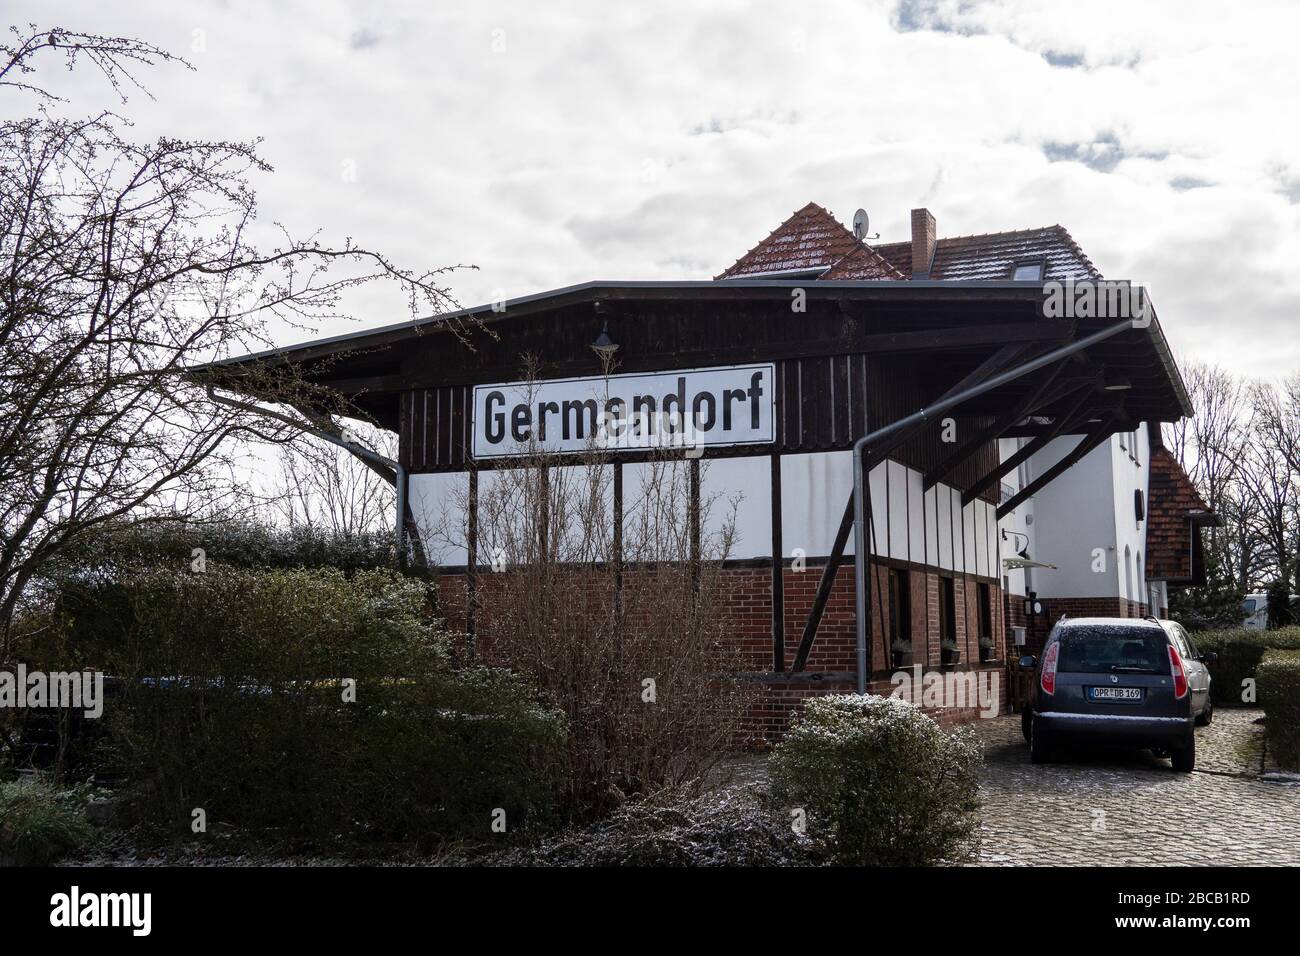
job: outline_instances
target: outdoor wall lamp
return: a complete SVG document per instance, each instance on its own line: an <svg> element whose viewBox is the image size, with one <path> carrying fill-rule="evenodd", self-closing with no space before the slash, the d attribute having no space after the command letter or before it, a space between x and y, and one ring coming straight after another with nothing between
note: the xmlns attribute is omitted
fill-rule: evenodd
<svg viewBox="0 0 1300 956"><path fill-rule="evenodd" d="M606 320L603 325L602 330L596 339L590 346L598 356L605 360L611 359L619 347L610 337L608 333L608 321Z"/></svg>
<svg viewBox="0 0 1300 956"><path fill-rule="evenodd" d="M1012 546L1016 548L1015 552L1020 558L1028 559L1029 536L1024 533L1002 529L1001 534L1002 540L1006 541L1010 535L1017 539L1015 544ZM1023 538L1023 545L1018 540Z"/></svg>

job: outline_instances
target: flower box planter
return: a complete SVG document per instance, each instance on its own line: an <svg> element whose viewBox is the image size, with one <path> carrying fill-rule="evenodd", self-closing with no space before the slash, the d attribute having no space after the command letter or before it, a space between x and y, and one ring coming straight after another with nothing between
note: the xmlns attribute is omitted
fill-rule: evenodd
<svg viewBox="0 0 1300 956"><path fill-rule="evenodd" d="M941 663L945 665L955 665L960 663L961 657L961 649L955 649L951 650L947 649L941 649Z"/></svg>
<svg viewBox="0 0 1300 956"><path fill-rule="evenodd" d="M913 654L910 652L903 652L893 651L892 656L893 668L896 670L906 669L913 665Z"/></svg>

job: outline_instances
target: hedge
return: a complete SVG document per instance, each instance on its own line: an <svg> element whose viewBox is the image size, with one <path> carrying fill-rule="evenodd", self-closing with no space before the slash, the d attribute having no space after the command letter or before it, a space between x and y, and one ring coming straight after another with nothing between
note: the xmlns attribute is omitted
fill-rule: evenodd
<svg viewBox="0 0 1300 956"><path fill-rule="evenodd" d="M1268 749L1280 766L1288 770L1300 770L1300 651L1269 650L1264 656L1257 673L1261 702L1265 712L1265 726Z"/></svg>
<svg viewBox="0 0 1300 956"><path fill-rule="evenodd" d="M1211 674L1213 698L1216 704L1240 706L1243 702L1243 681L1257 677L1257 670L1265 653L1270 650L1300 650L1300 626L1270 631L1240 629L1200 632L1192 635L1196 649L1203 654L1214 652L1218 654L1218 662L1208 665Z"/></svg>
<svg viewBox="0 0 1300 956"><path fill-rule="evenodd" d="M805 814L808 837L834 845L837 862L867 866L924 865L965 860L975 852L979 822L978 775L982 757L969 728L949 735L913 704L899 699L865 695L815 697L807 702L786 738L776 747L770 759L773 802L796 818Z"/></svg>
<svg viewBox="0 0 1300 956"><path fill-rule="evenodd" d="M206 522L176 518L161 518L146 521L106 523L71 540L43 569L44 577L57 583L75 580L101 582L155 567L187 572L195 556L194 549L202 549L204 563L236 568L332 568L346 572L397 567L396 550L391 532L346 534L325 529L297 526L285 528L250 521L228 520ZM429 570L414 567L403 569L409 575L428 576Z"/></svg>
<svg viewBox="0 0 1300 956"><path fill-rule="evenodd" d="M426 585L391 571L245 570L215 567L202 574L152 570L112 583L115 602L107 613L85 592L61 604L69 636L64 651L75 659L81 645L95 646L118 689L105 705L110 762L133 783L146 819L188 832L197 809L207 820L319 842L339 837L429 843L448 838L496 838L493 821L502 819L511 836L552 818L556 755L565 734L563 717L538 705L530 689L508 672L483 668L456 670L449 665L445 639L429 612Z"/></svg>

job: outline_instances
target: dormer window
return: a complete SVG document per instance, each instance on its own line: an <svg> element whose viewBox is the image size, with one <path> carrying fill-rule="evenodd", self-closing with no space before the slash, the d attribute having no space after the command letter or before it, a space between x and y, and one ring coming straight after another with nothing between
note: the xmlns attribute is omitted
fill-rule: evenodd
<svg viewBox="0 0 1300 956"><path fill-rule="evenodd" d="M1013 274L1012 278L1017 281L1042 281L1044 272L1044 263L1040 260L1036 261L1017 263L1013 269Z"/></svg>

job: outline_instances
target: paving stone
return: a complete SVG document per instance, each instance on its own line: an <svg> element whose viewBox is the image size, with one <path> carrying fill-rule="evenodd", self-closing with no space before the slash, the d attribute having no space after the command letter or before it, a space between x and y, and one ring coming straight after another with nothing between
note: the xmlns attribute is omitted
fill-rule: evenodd
<svg viewBox="0 0 1300 956"><path fill-rule="evenodd" d="M1089 750L1066 751L1051 765L1032 765L1021 733L1018 714L978 722L976 729L985 749L981 864L988 865L1300 865L1300 787L1259 780L1262 729L1253 723L1259 709L1219 709L1211 726L1197 729L1197 772L1176 774L1168 764L1145 751Z"/></svg>

